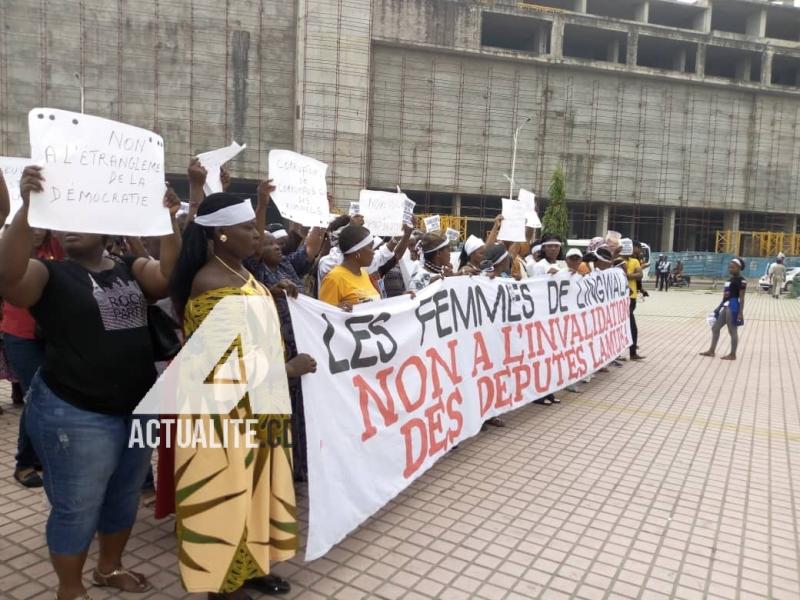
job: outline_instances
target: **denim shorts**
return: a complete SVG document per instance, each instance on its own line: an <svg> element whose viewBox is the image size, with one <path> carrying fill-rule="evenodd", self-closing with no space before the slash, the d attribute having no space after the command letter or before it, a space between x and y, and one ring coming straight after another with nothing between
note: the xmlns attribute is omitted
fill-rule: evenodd
<svg viewBox="0 0 800 600"><path fill-rule="evenodd" d="M44 488L52 508L47 522L46 535L50 553L62 555L77 555L87 550L96 532L111 534L131 528L136 520L141 488L149 468L152 450L146 447L128 447L133 416L113 416L82 410L60 399L45 383L38 372L31 383L27 411L27 429L43 467Z"/></svg>

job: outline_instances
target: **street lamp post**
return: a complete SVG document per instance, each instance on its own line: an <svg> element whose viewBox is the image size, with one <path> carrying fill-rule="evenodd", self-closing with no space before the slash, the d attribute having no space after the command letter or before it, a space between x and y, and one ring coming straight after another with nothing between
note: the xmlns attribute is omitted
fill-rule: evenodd
<svg viewBox="0 0 800 600"><path fill-rule="evenodd" d="M531 117L529 115L515 130L513 141L512 170L511 168L510 188L509 199L514 199L514 189L515 167L517 150L518 138L519 134L521 130L527 123L531 121Z"/></svg>

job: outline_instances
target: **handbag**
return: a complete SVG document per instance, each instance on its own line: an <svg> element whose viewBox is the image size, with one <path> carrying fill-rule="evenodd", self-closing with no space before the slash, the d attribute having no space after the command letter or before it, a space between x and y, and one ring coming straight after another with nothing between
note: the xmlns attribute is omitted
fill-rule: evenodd
<svg viewBox="0 0 800 600"><path fill-rule="evenodd" d="M179 325L162 309L153 303L147 306L147 313L148 325L155 362L168 361L174 358L180 351L182 346L181 341L176 331L180 329Z"/></svg>

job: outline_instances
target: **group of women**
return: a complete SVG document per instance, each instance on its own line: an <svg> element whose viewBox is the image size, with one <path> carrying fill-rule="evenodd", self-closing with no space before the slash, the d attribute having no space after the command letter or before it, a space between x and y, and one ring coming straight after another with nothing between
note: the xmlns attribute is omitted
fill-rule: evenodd
<svg viewBox="0 0 800 600"><path fill-rule="evenodd" d="M474 235L465 240L458 265L451 265L450 241L437 233L421 234L406 226L403 235L389 240L373 237L359 217L338 217L326 228L285 227L282 223L265 226L272 182L261 182L256 205L225 192L204 196L205 170L195 158L189 165L190 203L186 211L171 190L163 198L172 220L172 231L158 240L129 240L137 255L113 253L107 236L72 232L49 233L32 228L27 221L32 192L42 191L45 180L41 167L27 166L21 180L22 205L0 240L0 294L6 303L3 325L5 350L28 397L20 427L16 479L29 487L42 484L52 507L45 532L58 583L57 600L90 599L82 577L91 541L97 537L99 554L91 576L93 585L140 593L152 589L145 576L124 567L122 555L136 518L142 485L151 466L151 450L128 444L136 406L157 379L148 313L153 304L168 304L188 340L222 299L232 296L272 297L269 306L281 324L291 416L255 414L246 395L229 416L254 422L259 448L160 448L158 491L161 516L175 512L180 572L186 591L207 593L208 598L248 599L248 589L272 595L288 592L289 582L270 574L270 562L289 559L298 545L294 481L304 481L307 473L300 378L316 372L315 360L297 352L286 297L307 293L347 311L357 304L420 291L440 279L457 276L481 276L519 279L568 272L578 276L613 267L621 246L611 239L596 238L585 255L577 249L564 253L561 240L550 235L528 245L497 242L502 217L497 218L485 242ZM732 283L727 301L720 309L720 321L729 324L740 318L744 285ZM279 430L293 438L290 450L278 447L268 438L276 429L266 423L281 423ZM0 178L0 219L8 218L8 192ZM641 270L626 268L633 292L641 279ZM544 405L559 402L552 394L538 401ZM210 422L213 415L180 418ZM487 423L504 426L498 418Z"/></svg>

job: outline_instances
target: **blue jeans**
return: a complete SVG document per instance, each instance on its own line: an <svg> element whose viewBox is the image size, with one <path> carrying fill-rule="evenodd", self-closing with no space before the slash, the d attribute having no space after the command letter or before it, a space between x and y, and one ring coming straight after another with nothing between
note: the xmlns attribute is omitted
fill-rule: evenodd
<svg viewBox="0 0 800 600"><path fill-rule="evenodd" d="M25 339L8 334L4 334L3 339L5 353L12 370L19 380L23 394L27 394L28 389L35 374L43 362L45 353L44 348L44 343L38 340ZM24 407L20 417L16 461L16 469L21 470L32 468L39 463L37 456L26 430L26 411Z"/></svg>
<svg viewBox="0 0 800 600"><path fill-rule="evenodd" d="M77 555L88 549L96 532L111 534L130 529L135 522L142 485L150 465L151 448L128 447L133 416L113 416L82 410L62 400L48 387L37 372L32 382L27 407L27 429L43 467L44 488L52 508L47 522L46 535L49 549L52 554Z"/></svg>

